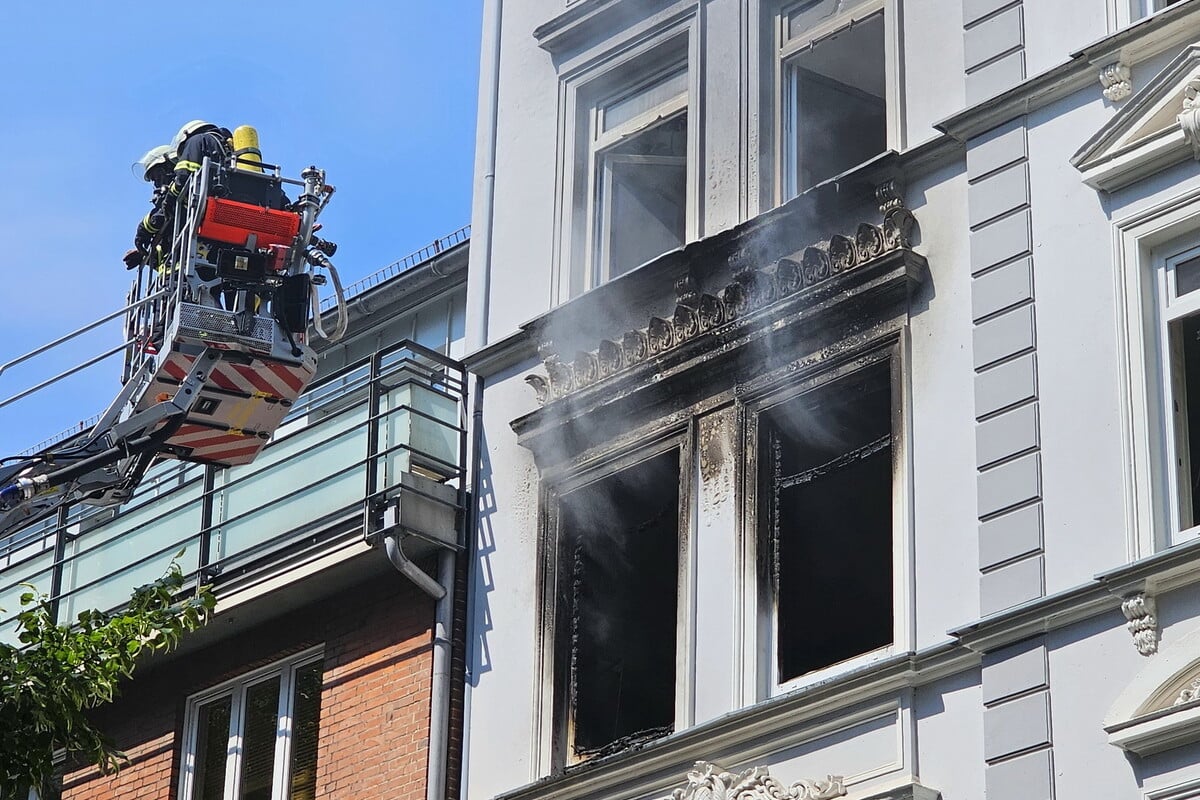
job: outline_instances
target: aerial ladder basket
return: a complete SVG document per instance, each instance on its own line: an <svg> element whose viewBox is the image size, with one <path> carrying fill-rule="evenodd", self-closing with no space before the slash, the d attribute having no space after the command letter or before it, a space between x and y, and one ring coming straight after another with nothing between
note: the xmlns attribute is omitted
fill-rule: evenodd
<svg viewBox="0 0 1200 800"><path fill-rule="evenodd" d="M345 332L347 317L341 283L330 259L337 246L316 236L317 220L334 193L322 170L309 166L297 180L280 177L278 168L258 161L218 163L206 159L177 199L172 226L151 247L128 294L125 309L0 367L0 372L115 317L124 316L125 343L104 356L123 350L122 389L89 431L0 467L0 536L43 518L68 502L115 505L128 499L154 460L168 458L223 467L253 462L316 372L316 355L307 338L310 322L318 336L335 340ZM338 304L337 324L331 332L321 326L317 288L325 283L324 269L333 283ZM2 402L0 408L76 371L78 367ZM299 187L299 198L290 203L283 187Z"/></svg>

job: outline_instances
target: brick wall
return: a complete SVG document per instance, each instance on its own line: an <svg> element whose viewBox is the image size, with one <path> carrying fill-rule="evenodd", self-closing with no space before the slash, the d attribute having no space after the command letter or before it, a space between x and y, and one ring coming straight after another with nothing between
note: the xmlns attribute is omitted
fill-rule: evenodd
<svg viewBox="0 0 1200 800"><path fill-rule="evenodd" d="M427 764L433 602L398 575L388 575L280 618L258 628L144 671L122 691L122 699L97 713L98 724L129 755L130 763L115 776L100 776L92 768L67 772L63 795L66 800L166 800L176 798L184 708L189 695L316 644L325 643L316 797L325 800L377 797L411 800L423 799Z"/></svg>

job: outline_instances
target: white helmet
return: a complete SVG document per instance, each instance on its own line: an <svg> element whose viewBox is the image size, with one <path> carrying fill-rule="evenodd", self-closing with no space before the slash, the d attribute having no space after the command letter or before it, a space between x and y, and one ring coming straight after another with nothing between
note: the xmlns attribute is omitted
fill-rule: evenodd
<svg viewBox="0 0 1200 800"><path fill-rule="evenodd" d="M192 120L183 125L175 136L172 141L171 146L174 151L175 157L178 157L180 148L186 139L193 134L202 132L208 130L216 130L218 126L202 120Z"/></svg>
<svg viewBox="0 0 1200 800"><path fill-rule="evenodd" d="M175 160L175 148L171 145L159 145L149 150L130 167L133 173L147 181L151 179L149 173L154 167L171 163Z"/></svg>

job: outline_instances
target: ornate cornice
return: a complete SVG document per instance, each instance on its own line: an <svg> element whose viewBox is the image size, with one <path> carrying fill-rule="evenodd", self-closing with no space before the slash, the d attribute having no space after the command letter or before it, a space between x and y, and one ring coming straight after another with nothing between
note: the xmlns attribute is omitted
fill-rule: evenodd
<svg viewBox="0 0 1200 800"><path fill-rule="evenodd" d="M539 350L546 374L532 374L524 378L536 394L539 405L549 405L580 390L597 385L671 351L703 335L734 324L750 314L867 265L892 252L910 247L910 237L915 221L892 186L880 187L878 198L884 211L881 225L862 222L851 235L837 235L763 268L744 268L735 274L732 281L715 294L702 292L688 275L676 282L677 305L671 317L651 317L646 326L600 342L595 348L566 356L555 351L553 342L544 342Z"/></svg>
<svg viewBox="0 0 1200 800"><path fill-rule="evenodd" d="M787 787L771 776L766 767L756 767L738 774L731 773L709 762L699 761L687 775L687 785L673 791L673 800L829 800L846 794L842 777L830 775L824 779L812 780L803 779Z"/></svg>

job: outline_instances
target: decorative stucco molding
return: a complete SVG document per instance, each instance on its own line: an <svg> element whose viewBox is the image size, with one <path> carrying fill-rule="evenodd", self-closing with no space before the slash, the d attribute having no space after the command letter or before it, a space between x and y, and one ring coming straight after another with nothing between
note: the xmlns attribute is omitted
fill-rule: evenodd
<svg viewBox="0 0 1200 800"><path fill-rule="evenodd" d="M1187 685L1180 690L1179 694L1173 702L1172 706L1178 706L1194 702L1200 699L1200 674L1189 681Z"/></svg>
<svg viewBox="0 0 1200 800"><path fill-rule="evenodd" d="M1173 61L1136 91L1125 88L1120 60L1103 68L1100 73L1106 97L1113 99L1112 92L1127 96L1117 111L1071 158L1071 162L1080 172L1086 184L1100 190L1113 191L1140 181L1188 158L1200 158L1200 102L1196 99L1200 90L1200 41L1185 47Z"/></svg>
<svg viewBox="0 0 1200 800"><path fill-rule="evenodd" d="M673 314L666 318L652 317L644 328L628 331L610 340L601 340L595 350L578 352L568 357L555 351L554 342L543 342L539 349L546 375L532 374L524 379L534 389L539 405L546 405L665 354L699 336L736 321L785 298L870 263L888 253L909 248L915 217L902 203L893 184L881 186L876 197L884 210L882 224L861 223L851 235L837 235L762 269L746 267L735 274L732 281L715 295L700 291L689 276L676 283L677 303Z"/></svg>
<svg viewBox="0 0 1200 800"><path fill-rule="evenodd" d="M1158 651L1157 610L1154 598L1144 593L1138 593L1126 597L1122 600L1121 609L1127 620L1127 628L1139 653L1144 656L1151 656Z"/></svg>
<svg viewBox="0 0 1200 800"><path fill-rule="evenodd" d="M1178 121L1185 138L1192 148L1194 158L1200 161L1200 101L1197 96L1200 92L1200 73L1190 79L1185 86L1181 112L1178 116Z"/></svg>
<svg viewBox="0 0 1200 800"><path fill-rule="evenodd" d="M756 767L738 774L733 774L712 763L699 761L687 775L687 785L673 791L673 800L828 800L846 795L842 777L830 775L821 780L801 780L787 787L771 776L766 767Z"/></svg>
<svg viewBox="0 0 1200 800"><path fill-rule="evenodd" d="M1103 96L1111 102L1119 102L1132 94L1131 71L1129 65L1119 61L1107 65L1100 70L1099 79L1103 89Z"/></svg>

